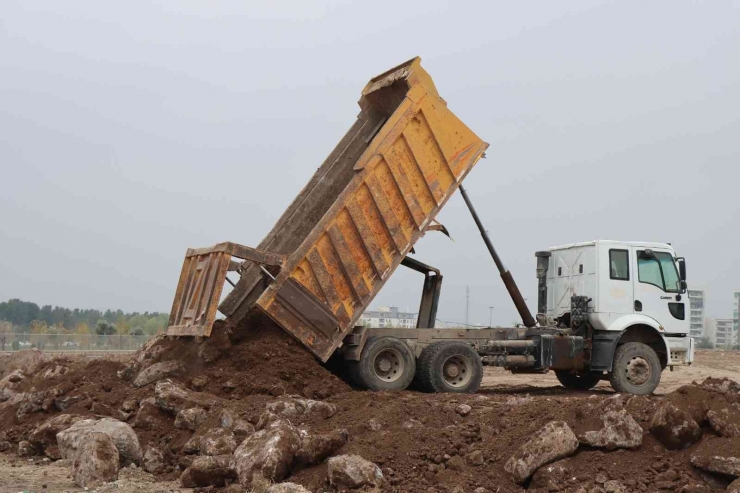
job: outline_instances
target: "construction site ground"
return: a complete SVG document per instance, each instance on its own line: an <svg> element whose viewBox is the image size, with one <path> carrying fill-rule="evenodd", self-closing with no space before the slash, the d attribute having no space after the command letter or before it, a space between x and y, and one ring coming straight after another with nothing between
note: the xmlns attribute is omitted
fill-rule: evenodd
<svg viewBox="0 0 740 493"><path fill-rule="evenodd" d="M205 377L204 391L246 420L256 424L268 403L294 395L335 404L337 412L332 418L295 417L295 425L320 435L344 428L350 439L336 454L358 454L380 466L388 482L384 491L465 492L484 487L487 492L518 492L535 489L535 485L517 486L504 470L504 464L533 433L555 419L567 422L576 433L593 428L615 395L606 381L587 392L565 390L552 375L513 375L500 369L486 368L482 387L476 395L426 394L413 391L376 393L353 389L316 362L299 344L278 331L267 330L237 338L217 336L199 343L183 339L159 341L137 356L140 360L181 361L184 369L170 377L177 384L192 390L195 377ZM599 474L627 485L626 491L657 491L651 487L662 475L672 477L675 484L663 491L693 491L685 488L698 485L705 491L725 491L730 478L716 477L691 466L690 457L697 447L669 452L647 431L642 446L636 450L607 451L586 448L569 458L578 483L552 491L575 491L578 484L589 486ZM118 410L130 399L142 402L154 394L154 383L137 388L119 375L128 365L119 355L110 360L80 358L48 360L17 389L24 392L62 389L65 396L82 396L63 413L120 417ZM118 481L99 487L94 491L195 491L181 487L183 448L194 432L173 427L174 418L163 413L147 417L155 426L136 426L143 419L136 415L126 419L136 432L143 449L150 445L165 448L166 467L155 475L133 467L121 468ZM665 371L656 395L626 399L622 405L646 430L653 413L664 399L674 400L679 405L701 405L701 394L679 388L710 377L728 378L740 383L740 351L697 351L695 365ZM42 455L21 458L13 449L0 455L0 492L39 491L85 491L73 482L69 461L48 459ZM0 407L0 436L15 446L41 424L61 411L40 411L19 419L17 408ZM337 491L328 484L326 462L293 469L285 480L301 484L311 491ZM454 468L450 456L468 457L473 450L481 452L482 464L461 462ZM472 407L470 415L461 415L454 409L462 403ZM231 485L229 492L251 490L243 486ZM66 368L64 375L53 376L59 366ZM0 377L13 369L3 368L0 358Z"/></svg>

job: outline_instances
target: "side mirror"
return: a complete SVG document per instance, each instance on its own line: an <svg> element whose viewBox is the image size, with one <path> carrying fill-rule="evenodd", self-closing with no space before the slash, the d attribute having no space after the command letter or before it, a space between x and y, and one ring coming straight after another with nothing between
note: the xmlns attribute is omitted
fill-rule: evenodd
<svg viewBox="0 0 740 493"><path fill-rule="evenodd" d="M681 281L686 281L686 265L685 258L682 257L677 259L678 264L679 268L679 273Z"/></svg>

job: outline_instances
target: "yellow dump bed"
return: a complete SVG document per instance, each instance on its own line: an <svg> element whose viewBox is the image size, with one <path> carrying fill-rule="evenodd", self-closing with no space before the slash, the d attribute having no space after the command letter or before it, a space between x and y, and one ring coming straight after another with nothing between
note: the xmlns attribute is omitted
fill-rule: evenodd
<svg viewBox="0 0 740 493"><path fill-rule="evenodd" d="M261 311L299 340L323 362L328 359L373 299L487 148L486 144L452 113L438 93L429 75L415 58L372 79L363 90L359 104L362 109L358 119L257 249L222 243L210 249L189 250L172 310L169 333L180 335L209 335L228 264L242 277L218 309L227 316L240 319ZM237 267L231 259L232 255L244 259Z"/></svg>

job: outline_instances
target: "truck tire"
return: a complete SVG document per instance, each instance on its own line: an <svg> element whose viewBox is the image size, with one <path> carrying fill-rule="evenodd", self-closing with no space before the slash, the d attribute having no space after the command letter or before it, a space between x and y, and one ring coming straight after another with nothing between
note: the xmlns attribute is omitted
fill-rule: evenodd
<svg viewBox="0 0 740 493"><path fill-rule="evenodd" d="M372 390L405 390L414 378L416 367L416 362L414 354L408 344L395 337L368 338L362 351L360 360L356 362L348 362L348 372L352 381L357 385Z"/></svg>
<svg viewBox="0 0 740 493"><path fill-rule="evenodd" d="M638 342L631 342L616 347L610 378L611 387L618 392L630 393L637 395L646 395L652 393L657 387L660 382L661 374L661 363L655 351L646 344Z"/></svg>
<svg viewBox="0 0 740 493"><path fill-rule="evenodd" d="M590 390L601 380L601 373L590 372L576 373L569 371L554 371L558 380L566 389L581 390Z"/></svg>
<svg viewBox="0 0 740 493"><path fill-rule="evenodd" d="M428 392L473 393L477 391L480 386L483 374L481 358L468 343L457 341L440 341L427 346L420 355L417 367L416 381L421 390Z"/></svg>

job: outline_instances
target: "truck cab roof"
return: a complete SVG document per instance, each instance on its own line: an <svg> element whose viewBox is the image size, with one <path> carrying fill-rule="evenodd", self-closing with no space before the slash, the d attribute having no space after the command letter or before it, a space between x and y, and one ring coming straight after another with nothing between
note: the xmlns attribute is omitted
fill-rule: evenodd
<svg viewBox="0 0 740 493"><path fill-rule="evenodd" d="M602 240L593 240L591 241L581 242L549 247L548 250L553 251L593 245L602 244L617 246L621 246L638 247L654 249L667 249L675 252L671 244L656 242L632 241Z"/></svg>

